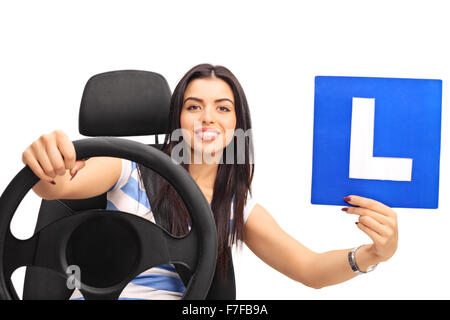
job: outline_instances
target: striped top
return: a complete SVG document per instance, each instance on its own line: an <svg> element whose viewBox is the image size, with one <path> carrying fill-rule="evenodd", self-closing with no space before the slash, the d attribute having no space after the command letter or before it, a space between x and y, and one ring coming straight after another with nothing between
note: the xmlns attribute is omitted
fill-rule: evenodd
<svg viewBox="0 0 450 320"><path fill-rule="evenodd" d="M119 300L137 300L141 299L146 300L150 299L167 300L181 299L185 291L185 287L173 264L166 264L149 269L139 275L126 286L119 297ZM122 158L122 167L121 174L117 182L107 193L107 205L106 209L128 212L143 217L154 223L155 221L152 211L145 189L144 185L138 174L136 163ZM246 206L244 208L244 224L246 221L256 203L249 194L248 194ZM78 289L75 289L70 299L73 300L83 300L82 295ZM233 216L233 205L231 205L231 223Z"/></svg>

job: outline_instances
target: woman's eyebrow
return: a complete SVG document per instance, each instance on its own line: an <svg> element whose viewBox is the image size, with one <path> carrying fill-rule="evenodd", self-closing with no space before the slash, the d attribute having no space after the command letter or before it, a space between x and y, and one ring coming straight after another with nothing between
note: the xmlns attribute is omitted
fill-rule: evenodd
<svg viewBox="0 0 450 320"><path fill-rule="evenodd" d="M223 98L215 100L215 102L229 101L230 103L234 105L234 102L231 100L227 98Z"/></svg>
<svg viewBox="0 0 450 320"><path fill-rule="evenodd" d="M199 98L193 97L189 97L184 100L183 104L187 102L186 101L191 99L192 100L196 100L194 101L202 102L203 104L203 100ZM222 98L220 99L216 99L215 102L217 102L228 101L234 105L234 102L231 100L227 98Z"/></svg>

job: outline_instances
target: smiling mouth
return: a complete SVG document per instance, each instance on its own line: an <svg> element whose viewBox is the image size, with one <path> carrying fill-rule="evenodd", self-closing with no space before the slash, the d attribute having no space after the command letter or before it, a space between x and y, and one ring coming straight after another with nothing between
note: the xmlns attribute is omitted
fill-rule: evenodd
<svg viewBox="0 0 450 320"><path fill-rule="evenodd" d="M212 141L216 140L216 139L220 133L216 131L206 131L198 130L194 132L196 137L197 137L203 141Z"/></svg>

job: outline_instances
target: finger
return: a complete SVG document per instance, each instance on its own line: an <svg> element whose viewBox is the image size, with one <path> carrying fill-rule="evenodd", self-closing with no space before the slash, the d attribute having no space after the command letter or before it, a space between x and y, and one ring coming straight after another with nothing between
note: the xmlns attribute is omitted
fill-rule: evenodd
<svg viewBox="0 0 450 320"><path fill-rule="evenodd" d="M354 195L350 195L346 197L345 196L344 201L346 201L352 205L367 208L380 213L388 216L392 215L393 210L389 207L378 201L371 199Z"/></svg>
<svg viewBox="0 0 450 320"><path fill-rule="evenodd" d="M358 207L346 207L341 210L349 214L353 214L363 216L368 216L374 219L380 223L384 225L391 225L391 224L388 217L384 215L366 208Z"/></svg>
<svg viewBox="0 0 450 320"><path fill-rule="evenodd" d="M75 166L73 170L77 170L78 171L85 167L86 163L86 161L84 160L78 160L77 162L76 160Z"/></svg>
<svg viewBox="0 0 450 320"><path fill-rule="evenodd" d="M372 218L368 216L360 216L358 220L359 222L364 224L364 225L372 230L382 237L383 237L387 236L388 232L388 228L385 226L381 224Z"/></svg>
<svg viewBox="0 0 450 320"><path fill-rule="evenodd" d="M24 163L30 167L30 168L39 179L54 184L54 178L50 176L47 175L43 170L41 166L34 156L33 157L29 156L25 156Z"/></svg>
<svg viewBox="0 0 450 320"><path fill-rule="evenodd" d="M63 132L58 132L58 134L56 134L56 144L58 149L61 154L65 164L65 168L70 170L70 174L71 174L79 169L79 167L76 167L76 153L75 148L73 144Z"/></svg>
<svg viewBox="0 0 450 320"><path fill-rule="evenodd" d="M49 159L55 171L58 175L65 175L66 171L65 163L63 158L59 150L56 145L57 144L51 143L46 145L46 149L48 156Z"/></svg>
<svg viewBox="0 0 450 320"><path fill-rule="evenodd" d="M379 243L381 240L382 239L380 235L365 225L361 222L357 223L356 222L357 227L365 233L371 238L374 243Z"/></svg>
<svg viewBox="0 0 450 320"><path fill-rule="evenodd" d="M83 160L79 160L75 162L75 166L70 170L70 174L71 176L70 180L72 180L81 169L85 167L85 161Z"/></svg>
<svg viewBox="0 0 450 320"><path fill-rule="evenodd" d="M47 176L54 178L56 177L56 173L50 160L46 152L46 150L44 146L42 146L40 141L34 141L36 142L31 145L31 151L33 155L32 157L36 160L43 171Z"/></svg>

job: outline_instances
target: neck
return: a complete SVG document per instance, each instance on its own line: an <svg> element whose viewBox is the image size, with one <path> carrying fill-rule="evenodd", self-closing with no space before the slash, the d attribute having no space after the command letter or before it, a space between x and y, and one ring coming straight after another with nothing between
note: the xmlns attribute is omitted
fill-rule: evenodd
<svg viewBox="0 0 450 320"><path fill-rule="evenodd" d="M215 180L217 173L218 168L218 164L208 164L204 163L200 164L195 164L191 163L189 166L189 172L198 185L203 188L213 189Z"/></svg>
<svg viewBox="0 0 450 320"><path fill-rule="evenodd" d="M192 158L189 167L189 172L193 178L199 186L199 187L213 190L219 164L215 161L212 163L208 163L204 161L200 163L195 163Z"/></svg>

